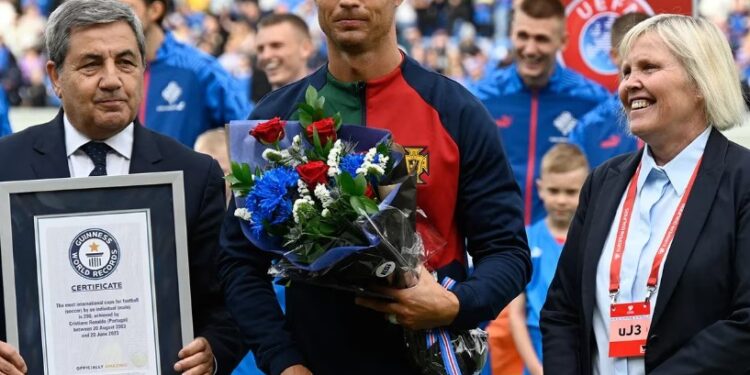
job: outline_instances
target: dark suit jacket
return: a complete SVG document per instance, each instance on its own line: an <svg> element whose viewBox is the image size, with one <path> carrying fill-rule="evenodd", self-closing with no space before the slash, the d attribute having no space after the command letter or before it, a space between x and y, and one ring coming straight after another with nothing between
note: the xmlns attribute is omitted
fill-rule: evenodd
<svg viewBox="0 0 750 375"><path fill-rule="evenodd" d="M183 171L184 180L191 294L195 336L203 336L209 341L218 363L219 374L230 374L244 354L236 326L226 309L223 295L218 282L216 271L216 256L219 232L225 208L224 184L218 163L208 156L194 152L168 137L158 134L139 125L136 120L130 169L130 174L167 171ZM0 173L0 181L28 180L70 177L65 145L62 110L56 118L47 124L31 127L19 133L0 139L0 160L4 161ZM0 336L5 340L4 311L0 308Z"/></svg>
<svg viewBox="0 0 750 375"><path fill-rule="evenodd" d="M647 374L745 374L750 372L750 221L750 151L729 141L715 129L710 134L700 169L670 250L666 258L647 343L645 365ZM541 315L545 374L592 374L592 355L596 349L592 325L595 297L597 263L624 191L640 160L641 152L612 159L593 171L582 189L579 206L575 216Z"/></svg>

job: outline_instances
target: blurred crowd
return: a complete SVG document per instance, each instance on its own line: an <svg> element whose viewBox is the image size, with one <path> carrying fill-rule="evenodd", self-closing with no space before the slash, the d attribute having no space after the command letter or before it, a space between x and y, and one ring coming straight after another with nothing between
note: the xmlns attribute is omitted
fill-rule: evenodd
<svg viewBox="0 0 750 375"><path fill-rule="evenodd" d="M509 29L514 0L406 0L398 9L396 19L400 44L404 50L421 63L462 83L468 85L479 80L489 71L510 62L510 50ZM177 39L191 44L216 57L224 68L240 81L251 101L254 102L271 89L262 71L256 68L255 38L257 22L265 14L293 12L305 19L310 28L316 52L309 62L311 69L324 63L326 54L324 37L316 21L317 16L313 0L177 0L175 11L165 19L165 27L173 31ZM0 80L11 104L15 106L58 106L58 99L51 93L45 71L42 35L47 16L61 0L0 0ZM725 30L735 54L738 69L745 80L750 74L750 43L748 21L750 2L743 0L700 1L699 11Z"/></svg>
<svg viewBox="0 0 750 375"><path fill-rule="evenodd" d="M396 20L403 49L422 63L461 82L472 82L482 77L487 70L504 62L509 48L508 29L513 0L407 0L399 8ZM314 68L325 62L326 50L323 34L316 21L317 16L313 0L177 0L175 11L165 19L165 26L173 32L177 39L193 45L217 58L223 67L241 82L251 100L255 102L271 88L263 73L256 68L255 38L257 23L261 17L270 13L292 12L302 17L309 25L315 48L315 55L309 61L310 67ZM12 106L55 106L60 104L50 90L45 71L45 61L42 34L47 16L61 0L0 0L0 79Z"/></svg>

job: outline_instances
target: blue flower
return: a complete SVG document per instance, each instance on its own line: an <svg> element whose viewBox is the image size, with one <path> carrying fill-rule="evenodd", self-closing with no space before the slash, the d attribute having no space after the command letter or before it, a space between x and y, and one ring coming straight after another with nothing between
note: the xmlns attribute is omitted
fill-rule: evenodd
<svg viewBox="0 0 750 375"><path fill-rule="evenodd" d="M292 215L293 199L292 195L295 190L299 176L297 172L293 169L288 167L279 167L267 171L255 181L255 184L247 197L246 204L246 208L251 212L252 218L252 227L253 233L256 237L260 237L264 230L266 225L276 225L281 224L290 219Z"/></svg>
<svg viewBox="0 0 750 375"><path fill-rule="evenodd" d="M355 177L357 176L356 170L363 164L364 158L364 154L348 154L341 159L339 167L342 172L347 172L350 176Z"/></svg>

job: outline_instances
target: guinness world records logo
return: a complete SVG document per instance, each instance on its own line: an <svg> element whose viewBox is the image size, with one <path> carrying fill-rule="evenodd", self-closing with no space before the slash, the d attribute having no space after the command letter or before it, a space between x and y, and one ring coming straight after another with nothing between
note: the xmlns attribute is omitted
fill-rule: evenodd
<svg viewBox="0 0 750 375"><path fill-rule="evenodd" d="M76 235L69 248L69 258L71 266L75 272L86 279L94 280L98 280L108 277L117 267L121 258L120 248L115 238L108 232L102 229L96 228L91 228L83 231Z"/></svg>
<svg viewBox="0 0 750 375"><path fill-rule="evenodd" d="M574 0L566 7L567 20L568 44L562 55L565 65L600 83L612 91L616 89L618 81L617 75L618 71L616 66L610 61L609 52L611 47L610 35L612 24L616 18L623 14L637 12L653 15L654 13L648 2L644 0Z"/></svg>

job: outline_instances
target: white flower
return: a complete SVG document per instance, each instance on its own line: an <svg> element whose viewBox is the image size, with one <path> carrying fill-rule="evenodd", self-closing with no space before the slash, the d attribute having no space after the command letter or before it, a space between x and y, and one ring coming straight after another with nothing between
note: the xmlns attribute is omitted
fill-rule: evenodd
<svg viewBox="0 0 750 375"><path fill-rule="evenodd" d="M330 216L330 210L328 208L324 208L321 213L321 216L325 218Z"/></svg>
<svg viewBox="0 0 750 375"><path fill-rule="evenodd" d="M379 176L385 174L385 166L387 162L387 157L380 155L380 159L378 164L373 164L374 159L376 155L379 155L376 148L370 148L366 154L363 161L362 165L356 170L356 173L365 175L372 174Z"/></svg>
<svg viewBox="0 0 750 375"><path fill-rule="evenodd" d="M317 184L314 190L315 195L320 201L324 209L330 206L334 201L331 196L330 193L324 184Z"/></svg>
<svg viewBox="0 0 750 375"><path fill-rule="evenodd" d="M299 224L301 219L300 211L304 209L314 209L312 200L308 196L303 198L296 199L293 205L293 217L295 223Z"/></svg>
<svg viewBox="0 0 750 375"><path fill-rule="evenodd" d="M301 197L309 196L310 194L309 190L306 183L302 180L298 179L297 183L298 187L297 190Z"/></svg>
<svg viewBox="0 0 750 375"><path fill-rule="evenodd" d="M339 168L340 158L343 147L341 140L336 140L333 146L328 155L327 162L329 168L327 173L329 177L334 177L342 172Z"/></svg>
<svg viewBox="0 0 750 375"><path fill-rule="evenodd" d="M251 213L248 209L244 208L237 208L234 212L234 216L246 221L251 221Z"/></svg>

